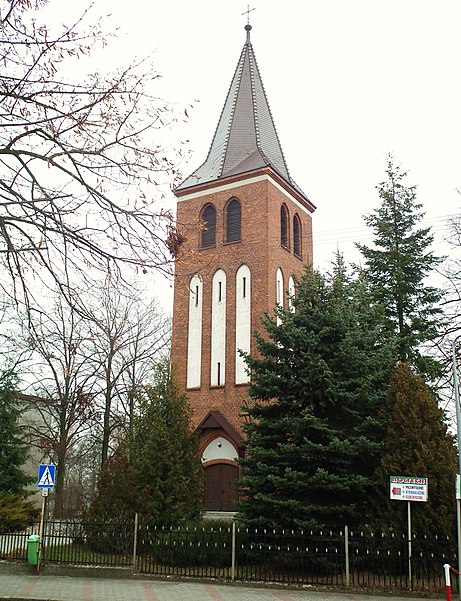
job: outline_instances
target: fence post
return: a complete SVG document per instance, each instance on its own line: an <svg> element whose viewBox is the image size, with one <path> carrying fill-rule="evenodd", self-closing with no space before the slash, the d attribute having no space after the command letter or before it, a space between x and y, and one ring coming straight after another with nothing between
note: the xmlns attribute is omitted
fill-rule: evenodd
<svg viewBox="0 0 461 601"><path fill-rule="evenodd" d="M232 522L232 551L231 576L231 580L234 581L235 577L235 571L236 549L236 524L234 520Z"/></svg>
<svg viewBox="0 0 461 601"><path fill-rule="evenodd" d="M451 601L451 591L450 570L450 565L448 564L444 564L445 579L446 599L447 601Z"/></svg>
<svg viewBox="0 0 461 601"><path fill-rule="evenodd" d="M348 527L346 524L344 531L345 535L344 539L345 549L345 580L346 580L345 584L347 588L350 586L350 575L349 552L349 534Z"/></svg>
<svg viewBox="0 0 461 601"><path fill-rule="evenodd" d="M136 512L135 516L134 525L134 533L133 552L132 571L133 575L136 571L137 553L137 543L138 521L138 515Z"/></svg>

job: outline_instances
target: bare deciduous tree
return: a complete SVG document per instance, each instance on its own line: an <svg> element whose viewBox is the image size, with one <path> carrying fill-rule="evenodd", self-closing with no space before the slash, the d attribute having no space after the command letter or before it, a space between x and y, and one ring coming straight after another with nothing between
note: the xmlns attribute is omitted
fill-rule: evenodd
<svg viewBox="0 0 461 601"><path fill-rule="evenodd" d="M446 293L445 297L444 310L448 318L448 324L444 332L450 339L459 333L461 326L461 255L460 251L461 247L461 215L457 215L449 220L448 225L449 231L447 240L450 245L450 249L449 258L443 263L442 275L447 279L447 284L444 286Z"/></svg>
<svg viewBox="0 0 461 601"><path fill-rule="evenodd" d="M155 362L168 347L170 340L170 321L159 311L157 303L144 298L144 294L132 287L128 291L117 278L110 274L99 289L94 289L92 294L94 301L89 307L86 318L89 324L93 348L93 354L96 362L95 369L101 388L96 398L102 415L102 433L101 464L105 463L109 454L112 435L118 428L132 425L136 388L147 380Z"/></svg>
<svg viewBox="0 0 461 601"><path fill-rule="evenodd" d="M95 382L92 360L93 356L89 345L91 341L87 335L87 331L79 316L65 303L62 295L57 295L53 310L46 313L40 312L33 312L27 316L25 331L26 343L33 353L28 376L34 395L27 398L31 410L27 416L27 426L31 440L40 450L50 456L57 466L57 472L55 486L55 513L60 516L63 511L64 489L67 468L71 455L80 449L95 420L96 412L94 404Z"/></svg>
<svg viewBox="0 0 461 601"><path fill-rule="evenodd" d="M161 134L175 119L168 105L151 94L158 75L146 61L135 62L106 77L98 73L68 78L77 57L89 54L96 42L105 42L99 23L85 27L86 14L74 24L55 30L40 22L42 7L48 0L0 0L0 261L8 276L4 288L11 293L11 282L18 297L20 292L27 301L37 286L37 273L62 285L64 273L78 269L81 277L89 266L106 270L112 265L131 264L143 270L155 269L169 271L172 252L177 254L181 239L176 233L170 211L158 207L154 201L160 181L172 184L177 174L173 154L162 145Z"/></svg>
<svg viewBox="0 0 461 601"><path fill-rule="evenodd" d="M18 341L18 352L28 348L32 358L23 368L25 379L29 382L27 401L30 408L27 418L29 435L35 446L57 464L55 511L58 516L66 511L66 484L73 480L68 472L70 466L82 466L82 455L98 453L101 464L107 460L114 437L128 429L133 420L136 387L148 381L154 364L167 351L170 338L170 322L159 310L156 303L132 286L129 291L116 276L108 276L103 284L96 284L67 303L61 294L57 294L54 303L48 311L25 311L23 322L24 338L22 348Z"/></svg>

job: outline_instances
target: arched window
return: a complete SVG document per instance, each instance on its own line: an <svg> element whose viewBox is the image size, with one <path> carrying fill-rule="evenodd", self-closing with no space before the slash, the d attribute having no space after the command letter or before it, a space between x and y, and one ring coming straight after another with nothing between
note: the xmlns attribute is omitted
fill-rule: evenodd
<svg viewBox="0 0 461 601"><path fill-rule="evenodd" d="M189 312L187 358L187 388L193 388L200 387L201 383L201 366L202 344L202 312L203 284L201 279L198 275L194 275L190 281L189 292Z"/></svg>
<svg viewBox="0 0 461 601"><path fill-rule="evenodd" d="M218 269L213 276L212 281L212 302L211 325L211 377L210 382L211 386L224 386L225 382L226 336L226 274L222 269Z"/></svg>
<svg viewBox="0 0 461 601"><path fill-rule="evenodd" d="M293 221L293 249L294 253L297 257L302 258L302 243L301 226L301 222L299 216L295 214Z"/></svg>
<svg viewBox="0 0 461 601"><path fill-rule="evenodd" d="M278 268L276 274L276 303L280 308L284 309L284 280L282 272L280 268ZM280 325L281 319L279 315L277 317L277 325Z"/></svg>
<svg viewBox="0 0 461 601"><path fill-rule="evenodd" d="M281 245L288 249L289 247L289 231L288 210L284 203L281 207L280 219L281 231Z"/></svg>
<svg viewBox="0 0 461 601"><path fill-rule="evenodd" d="M241 207L240 203L237 199L233 198L228 202L226 210L226 242L233 242L241 240Z"/></svg>
<svg viewBox="0 0 461 601"><path fill-rule="evenodd" d="M202 212L201 219L202 226L201 237L201 247L210 247L215 245L216 241L216 210L214 206L208 203L204 208Z"/></svg>
<svg viewBox="0 0 461 601"><path fill-rule="evenodd" d="M295 312L294 300L295 298L296 292L295 287L294 280L292 276L289 277L288 288L288 296L289 294L288 303L289 309L291 312Z"/></svg>
<svg viewBox="0 0 461 601"><path fill-rule="evenodd" d="M235 339L236 343L235 350L235 384L241 384L248 383L250 378L245 360L240 354L240 350L249 353L251 348L251 274L248 265L241 265L236 274L236 281L235 288L236 292L235 331Z"/></svg>

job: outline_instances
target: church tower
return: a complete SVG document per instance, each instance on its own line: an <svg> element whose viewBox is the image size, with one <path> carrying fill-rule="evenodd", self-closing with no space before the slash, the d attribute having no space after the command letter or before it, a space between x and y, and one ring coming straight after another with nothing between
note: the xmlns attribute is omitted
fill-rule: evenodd
<svg viewBox="0 0 461 601"><path fill-rule="evenodd" d="M237 500L236 482L239 471L236 461L242 454L244 406L248 393L249 375L239 351L255 352L252 333L261 328L260 319L265 312L272 312L276 304L287 307L294 290L293 275L302 271L304 263L312 263L312 215L315 207L290 176L271 114L250 38L251 25L246 24L246 38L214 136L205 162L176 188L177 205L177 229L185 236L184 251L176 263L173 317L172 360L178 383L186 392L193 411L193 424L199 434L205 481L205 509L212 511L233 511Z"/></svg>

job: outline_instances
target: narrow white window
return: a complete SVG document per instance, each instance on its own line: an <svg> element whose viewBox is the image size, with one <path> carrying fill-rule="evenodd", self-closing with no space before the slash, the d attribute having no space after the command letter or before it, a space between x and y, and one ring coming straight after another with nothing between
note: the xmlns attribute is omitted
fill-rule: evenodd
<svg viewBox="0 0 461 601"><path fill-rule="evenodd" d="M188 344L187 351L187 388L193 388L200 387L201 383L201 367L202 345L202 291L203 287L201 279L198 275L194 275L190 283L189 302Z"/></svg>
<svg viewBox="0 0 461 601"><path fill-rule="evenodd" d="M225 383L225 361L226 339L226 275L223 270L219 270L214 273L212 284L212 307L211 330L211 386L223 386Z"/></svg>
<svg viewBox="0 0 461 601"><path fill-rule="evenodd" d="M283 277L282 271L278 267L276 275L276 303L278 307L283 308L284 306L283 298L284 294L283 295L284 290ZM277 324L280 325L281 321L280 317L277 317Z"/></svg>
<svg viewBox="0 0 461 601"><path fill-rule="evenodd" d="M236 330L235 334L236 344L235 369L235 384L243 384L249 382L249 376L244 359L240 355L239 350L250 353L251 331L251 286L250 271L247 265L242 265L238 270L236 276Z"/></svg>
<svg viewBox="0 0 461 601"><path fill-rule="evenodd" d="M293 301L295 297L295 287L294 280L292 276L290 276L288 286L289 301L288 299L289 310L292 312L295 312L295 308L293 302Z"/></svg>

